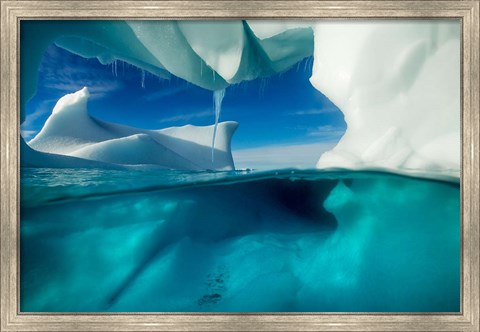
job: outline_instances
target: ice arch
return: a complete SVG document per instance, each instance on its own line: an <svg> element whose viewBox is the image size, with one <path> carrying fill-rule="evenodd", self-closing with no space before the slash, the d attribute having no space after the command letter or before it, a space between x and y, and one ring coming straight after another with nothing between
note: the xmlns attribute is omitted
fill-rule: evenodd
<svg viewBox="0 0 480 332"><path fill-rule="evenodd" d="M230 21L209 22L205 21L22 21L21 28L21 51L21 122L24 122L25 103L35 94L39 64L46 48L53 43L73 53L88 58L96 57L104 65L118 60L122 60L161 77L167 77L172 74L199 86L213 91L222 89L229 85L283 71L302 59L313 54L313 31L309 25L289 23Z"/></svg>
<svg viewBox="0 0 480 332"><path fill-rule="evenodd" d="M104 64L120 59L160 76L173 74L202 87L212 90L221 89L231 84L282 71L314 51L315 62L311 81L314 86L332 100L344 114L348 126L346 134L333 150L321 156L316 167L379 168L400 172L431 176L447 175L459 178L460 163L460 25L458 21L432 21L318 22L313 24L314 38L310 25L280 22L228 21L215 24L210 22L138 21L45 21L38 27L25 33L29 22L22 22L21 48L29 52L21 52L21 117L23 122L25 102L35 93L37 67L44 49L52 42L72 52L85 57L96 57Z"/></svg>

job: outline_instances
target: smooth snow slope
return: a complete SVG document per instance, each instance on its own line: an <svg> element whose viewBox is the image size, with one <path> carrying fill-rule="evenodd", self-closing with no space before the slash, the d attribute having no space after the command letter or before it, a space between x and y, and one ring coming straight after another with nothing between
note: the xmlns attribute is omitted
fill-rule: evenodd
<svg viewBox="0 0 480 332"><path fill-rule="evenodd" d="M456 21L409 21L347 22L320 22L314 27L315 43L314 65L311 83L335 103L344 114L348 130L335 148L323 154L317 164L318 168L339 167L355 169L370 168L381 168L403 173L434 176L445 174L459 178L460 171L460 24Z"/></svg>
<svg viewBox="0 0 480 332"><path fill-rule="evenodd" d="M114 169L120 168L118 167L120 166L91 160L87 160L70 156L51 153L46 153L34 150L26 143L22 137L20 137L20 149L21 167L42 168L91 168Z"/></svg>
<svg viewBox="0 0 480 332"><path fill-rule="evenodd" d="M189 125L181 127L175 127L158 130L146 130L105 122L90 116L87 110L88 90L86 87L74 93L66 95L59 100L41 131L29 142L29 146L35 150L27 156L26 161L31 157L30 165L42 165L42 161L49 158L44 153L74 157L79 160L83 160L77 167L85 167L85 160L99 162L104 164L93 164L99 166L111 164L118 165L154 165L170 169L201 170L205 169L228 170L234 169L230 146L231 138L237 127L237 122L223 122L218 124L214 152L215 158L213 163L211 157L212 153L211 144L214 126L199 127ZM75 167L75 163L67 162L68 167Z"/></svg>

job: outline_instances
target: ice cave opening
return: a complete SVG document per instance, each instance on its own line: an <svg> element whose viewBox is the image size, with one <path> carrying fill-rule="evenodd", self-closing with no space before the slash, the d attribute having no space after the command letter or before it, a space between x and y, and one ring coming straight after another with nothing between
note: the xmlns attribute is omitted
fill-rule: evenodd
<svg viewBox="0 0 480 332"><path fill-rule="evenodd" d="M118 59L104 65L95 58L86 59L51 43L40 62L37 94L27 105L27 119L20 129L30 148L44 153L57 154L110 164L145 165L161 165L167 168L196 170L207 169L227 170L235 168L240 169L314 168L320 151L331 149L345 131L343 115L330 101L309 83L313 62L312 56L305 57L283 72L234 84L220 90L210 91L173 75L168 78L159 77ZM190 140L194 148L186 150L172 143L172 133L178 136L181 131L184 142ZM89 162L94 167L104 167L107 165ZM206 158L207 140L211 156ZM26 166L34 158L24 158ZM234 122L240 123L239 130ZM126 152L134 150L138 153Z"/></svg>

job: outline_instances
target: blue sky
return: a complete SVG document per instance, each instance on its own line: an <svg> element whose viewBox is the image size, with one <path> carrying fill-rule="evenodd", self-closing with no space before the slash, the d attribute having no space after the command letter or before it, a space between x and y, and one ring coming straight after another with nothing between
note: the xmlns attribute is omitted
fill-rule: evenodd
<svg viewBox="0 0 480 332"><path fill-rule="evenodd" d="M196 86L179 78L162 79L121 61L113 65L102 65L95 59L85 59L53 45L47 49L39 69L38 94L27 104L26 119L21 128L22 134L28 141L41 129L58 99L68 93L72 93L87 85L91 94L88 107L91 115L103 120L141 128L156 129L187 124L200 125L211 125L214 121L212 92ZM257 79L228 87L223 101L220 121L230 120L239 122L239 127L233 138L232 147L237 168L299 167L314 167L315 162L323 151L333 147L345 131L346 126L341 113L331 102L311 85L309 80L313 58L307 58L285 72L265 79Z"/></svg>

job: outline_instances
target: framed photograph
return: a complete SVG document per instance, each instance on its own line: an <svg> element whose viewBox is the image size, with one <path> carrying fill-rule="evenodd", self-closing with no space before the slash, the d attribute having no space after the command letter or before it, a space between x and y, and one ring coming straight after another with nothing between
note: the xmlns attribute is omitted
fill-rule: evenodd
<svg viewBox="0 0 480 332"><path fill-rule="evenodd" d="M479 78L479 1L1 1L1 331L354 331L479 331L480 117Z"/></svg>

